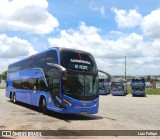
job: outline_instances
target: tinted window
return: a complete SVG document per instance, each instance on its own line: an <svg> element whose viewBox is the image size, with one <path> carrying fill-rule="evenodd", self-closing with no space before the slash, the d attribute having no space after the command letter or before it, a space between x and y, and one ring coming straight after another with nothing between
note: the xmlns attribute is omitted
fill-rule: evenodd
<svg viewBox="0 0 160 139"><path fill-rule="evenodd" d="M37 90L46 91L47 90L47 86L46 85L42 79L35 79L31 78L33 79L18 80L14 80L13 83L13 87L17 89L32 90L36 89Z"/></svg>
<svg viewBox="0 0 160 139"><path fill-rule="evenodd" d="M85 53L81 53L69 51L63 51L65 50L61 51L61 65L68 69L72 70L81 71L86 71L91 72L95 71L96 67L93 57L89 54Z"/></svg>
<svg viewBox="0 0 160 139"><path fill-rule="evenodd" d="M67 95L72 97L73 98L80 100L92 100L98 97L98 76L92 75L85 75L76 73L68 72L67 75L67 81L63 80L63 93Z"/></svg>
<svg viewBox="0 0 160 139"><path fill-rule="evenodd" d="M17 89L22 89L29 90L33 90L34 86L36 86L36 79L28 79L24 80L17 80L13 81L13 87L15 87Z"/></svg>
<svg viewBox="0 0 160 139"><path fill-rule="evenodd" d="M114 91L122 91L124 88L123 83L119 82L112 82L111 85L111 89Z"/></svg>
<svg viewBox="0 0 160 139"><path fill-rule="evenodd" d="M38 79L37 88L37 90L47 91L48 89L48 88L42 79Z"/></svg>
<svg viewBox="0 0 160 139"><path fill-rule="evenodd" d="M46 64L49 63L56 63L57 65L58 61L57 54L55 50L51 50L37 55L33 55L29 57L29 58L14 64L9 66L8 71L9 72L20 70L28 69L33 68L42 68L44 72L45 73L49 71L52 67Z"/></svg>

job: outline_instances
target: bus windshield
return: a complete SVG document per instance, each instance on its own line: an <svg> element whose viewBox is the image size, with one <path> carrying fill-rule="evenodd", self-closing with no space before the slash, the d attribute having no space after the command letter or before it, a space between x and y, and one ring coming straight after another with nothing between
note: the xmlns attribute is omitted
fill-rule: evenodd
<svg viewBox="0 0 160 139"><path fill-rule="evenodd" d="M123 91L124 90L123 83L116 82L112 82L111 86L111 90L116 91Z"/></svg>
<svg viewBox="0 0 160 139"><path fill-rule="evenodd" d="M80 100L90 100L94 99L98 97L98 75L85 75L77 73L68 72L67 75L67 79L65 82L63 79L63 93L73 98Z"/></svg>
<svg viewBox="0 0 160 139"><path fill-rule="evenodd" d="M143 90L141 91L145 90L145 85L142 83L133 83L132 85L132 89L135 90Z"/></svg>
<svg viewBox="0 0 160 139"><path fill-rule="evenodd" d="M104 79L99 79L99 83L104 83Z"/></svg>

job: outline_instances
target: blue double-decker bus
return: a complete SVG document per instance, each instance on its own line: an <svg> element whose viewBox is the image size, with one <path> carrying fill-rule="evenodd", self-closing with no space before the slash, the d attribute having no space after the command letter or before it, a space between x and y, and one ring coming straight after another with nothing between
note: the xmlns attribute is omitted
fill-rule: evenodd
<svg viewBox="0 0 160 139"><path fill-rule="evenodd" d="M138 77L140 78L132 78L131 84L130 84L132 91L132 96L146 96L145 88L146 86L145 79L142 77Z"/></svg>
<svg viewBox="0 0 160 139"><path fill-rule="evenodd" d="M22 60L9 65L7 75L6 96L14 103L18 102L17 101L25 103L36 106L45 114L47 113L47 110L49 110L61 113L82 114L82 113L89 114L94 114L98 112L99 103L98 82L99 80L97 66L95 61L93 57L90 53L74 49L58 48L54 47L42 52L31 56Z"/></svg>
<svg viewBox="0 0 160 139"><path fill-rule="evenodd" d="M123 95L127 94L127 81L123 79L119 78L113 78L111 81L110 90L110 94L114 95L125 96Z"/></svg>

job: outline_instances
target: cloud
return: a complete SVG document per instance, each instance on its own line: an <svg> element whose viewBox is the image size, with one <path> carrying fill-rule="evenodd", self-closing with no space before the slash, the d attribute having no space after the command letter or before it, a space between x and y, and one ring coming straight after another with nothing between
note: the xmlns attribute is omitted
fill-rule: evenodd
<svg viewBox="0 0 160 139"><path fill-rule="evenodd" d="M23 58L33 54L37 52L33 49L33 48L31 44L26 40L21 39L17 37L9 37L5 34L0 34L0 51L1 49L0 54L0 73L1 73L6 70L7 70L9 64L10 64Z"/></svg>
<svg viewBox="0 0 160 139"><path fill-rule="evenodd" d="M62 47L71 48L88 51L88 52L92 53L96 60L98 65L98 69L105 70L113 74L123 74L124 72L124 56L127 56L127 65L129 65L130 66L126 69L128 70L128 74L134 74L135 71L138 74L144 74L144 73L148 74L150 69L151 72L151 66L147 70L147 66L151 65L157 67L157 61L160 60L160 53L159 55L160 48L160 44L158 40L151 42L153 41L145 41L143 35L140 35L135 33L125 34L123 32L123 35L114 40L105 38L102 38L99 33L100 29L97 28L92 26L87 26L84 22L80 22L79 26L76 30L71 29L67 30L63 30L60 32L60 36L55 38L49 38L48 40L51 46L56 47ZM138 69L143 69L143 73L142 70L136 70ZM155 72L155 74L157 73L159 72ZM113 30L112 33L114 32Z"/></svg>
<svg viewBox="0 0 160 139"><path fill-rule="evenodd" d="M151 12L151 13L145 16L144 17L141 23L141 27L143 31L144 34L149 37L154 38L160 38L160 9L158 9Z"/></svg>
<svg viewBox="0 0 160 139"><path fill-rule="evenodd" d="M97 57L102 58L111 58L109 59L122 57L126 55L127 55L130 57L136 57L140 55L136 53L138 52L143 53L143 50L142 52L139 50L144 49L138 44L142 43L143 37L135 33L132 33L128 35L121 37L120 37L116 40L102 39L99 33L100 29L97 28L92 26L86 26L84 22L81 22L79 27L75 30L69 29L71 30L62 30L60 33L60 37L58 38L50 38L48 39L51 45L52 46L63 47L74 48L88 51L92 53Z"/></svg>
<svg viewBox="0 0 160 139"><path fill-rule="evenodd" d="M30 55L35 53L36 52L33 48L31 44L26 40L21 39L17 37L9 37L5 34L1 34L0 37L0 58L22 58L22 57Z"/></svg>
<svg viewBox="0 0 160 139"><path fill-rule="evenodd" d="M140 28L143 32L144 35L151 38L158 39L160 38L160 9L155 10L153 11L149 14L143 17L142 16L142 15L135 10L129 10L128 12L125 10L121 10L114 8L112 8L112 10L115 14L115 19L117 24L119 28L131 28L136 26L140 26Z"/></svg>
<svg viewBox="0 0 160 139"><path fill-rule="evenodd" d="M100 13L100 15L104 16L105 14L105 8L102 6L99 7L94 5L96 4L92 1L90 3L90 7L91 11L95 11Z"/></svg>
<svg viewBox="0 0 160 139"><path fill-rule="evenodd" d="M140 24L142 17L140 13L139 13L135 10L129 10L128 12L124 10L120 10L115 8L110 9L115 13L116 17L115 16L116 24L117 22L119 28L131 28L136 26Z"/></svg>
<svg viewBox="0 0 160 139"><path fill-rule="evenodd" d="M33 34L44 34L52 32L53 30L59 26L58 20L52 15L47 11L48 6L48 2L45 0L11 0L13 1L7 0L0 0L0 30L5 30L20 31Z"/></svg>

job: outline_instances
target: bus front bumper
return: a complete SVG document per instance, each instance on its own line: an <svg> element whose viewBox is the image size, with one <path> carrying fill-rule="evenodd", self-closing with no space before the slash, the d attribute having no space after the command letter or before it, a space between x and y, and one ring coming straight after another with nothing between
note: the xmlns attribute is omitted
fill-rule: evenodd
<svg viewBox="0 0 160 139"><path fill-rule="evenodd" d="M145 96L146 95L145 92L141 91L132 91L132 95L135 96Z"/></svg>
<svg viewBox="0 0 160 139"><path fill-rule="evenodd" d="M98 113L99 103L99 97L93 100L87 101L77 100L67 96L63 96L63 98L59 99L57 99L57 100L62 107L63 108L58 108L55 110L54 108L53 110L61 113L70 114L94 114Z"/></svg>
<svg viewBox="0 0 160 139"><path fill-rule="evenodd" d="M111 91L111 93L112 95L123 96L125 95L124 91Z"/></svg>

